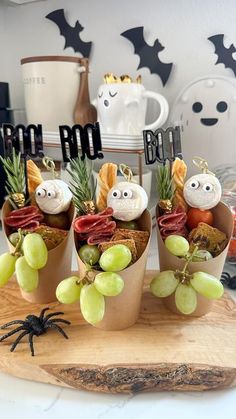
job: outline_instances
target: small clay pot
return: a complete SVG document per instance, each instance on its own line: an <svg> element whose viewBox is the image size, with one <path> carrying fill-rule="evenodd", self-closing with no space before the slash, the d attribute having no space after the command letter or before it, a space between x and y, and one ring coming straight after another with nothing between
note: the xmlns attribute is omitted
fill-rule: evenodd
<svg viewBox="0 0 236 419"><path fill-rule="evenodd" d="M226 234L228 240L228 244L222 253L216 257L204 262L189 262L188 269L189 273L192 273L202 271L214 276L220 280L227 254L230 240L233 230L233 218L230 209L224 204L221 201L216 207L212 209L214 220L214 226ZM160 267L160 271L169 270L181 270L185 264L185 260L182 258L178 258L170 253L165 246L158 227L157 225L157 235L159 259ZM210 311L214 302L198 294L198 302L196 310L188 316L202 316ZM175 313L183 315L176 307L174 294L170 296L162 299L166 307ZM158 206L156 209L156 216L159 217Z"/></svg>
<svg viewBox="0 0 236 419"><path fill-rule="evenodd" d="M71 226L67 236L63 241L63 242L53 249L48 251L48 260L46 266L42 269L39 270L39 285L37 289L29 293L22 290L20 291L24 299L30 302L35 303L44 304L57 301L55 292L58 284L67 277L71 275L71 267L73 243L73 230ZM7 237L11 230L4 224L4 218L11 212L11 208L8 202L6 201L3 206L2 211L2 218L3 232L6 238L9 250L13 253L14 248ZM67 213L71 224L75 216L75 211L74 206L72 203Z"/></svg>
<svg viewBox="0 0 236 419"><path fill-rule="evenodd" d="M150 232L149 240L145 250L139 259L130 266L118 273L124 279L124 288L120 295L113 297L105 297L105 314L103 320L95 325L95 327L105 330L120 330L125 329L135 324L138 318L139 314L143 289L143 284L148 253L150 242L152 226L152 221L151 216L148 210L145 210L139 220L137 220L140 230L145 230ZM86 266L78 255L79 274L84 276L86 270ZM95 274L100 272L95 271Z"/></svg>

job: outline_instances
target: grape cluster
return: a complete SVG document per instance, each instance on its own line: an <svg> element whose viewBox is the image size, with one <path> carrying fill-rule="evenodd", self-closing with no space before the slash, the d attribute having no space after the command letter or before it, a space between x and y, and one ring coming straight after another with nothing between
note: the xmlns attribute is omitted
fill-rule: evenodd
<svg viewBox="0 0 236 419"><path fill-rule="evenodd" d="M36 233L29 233L24 237L19 230L18 237L18 241L16 241L16 246L13 254L7 252L0 256L0 287L3 287L10 279L15 272L17 281L21 289L26 292L31 292L38 287L39 277L38 270L42 268L46 265L48 257L48 250L41 236Z"/></svg>
<svg viewBox="0 0 236 419"><path fill-rule="evenodd" d="M80 301L80 307L82 315L87 322L94 325L103 319L105 312L105 297L114 297L119 295L122 291L124 287L124 282L122 278L117 272L121 271L127 267L130 263L132 258L131 252L128 247L122 244L118 244L109 248L103 252L98 261L100 267L104 271L94 274L93 270L89 267L87 272L84 278L80 278L76 276L69 277L60 282L57 288L56 293L57 299L64 304L71 304ZM85 259L92 261L96 264L96 256L92 245L91 248L91 255L89 255L89 248L86 246ZM90 274L90 273L92 273L92 279ZM82 252L79 253L81 256Z"/></svg>
<svg viewBox="0 0 236 419"><path fill-rule="evenodd" d="M153 279L150 285L151 292L157 297L164 298L169 296L175 292L175 302L176 306L180 312L187 315L193 313L197 307L197 293L198 293L209 299L218 299L223 295L224 289L222 284L216 277L204 272L196 272L190 275L187 269L189 262L202 260L201 257L206 260L210 258L208 254L201 255L197 249L197 248L189 255L189 243L184 237L175 235L169 235L165 241L165 245L169 252L176 256L184 257L186 261L185 265L182 271L177 271L169 270L161 272Z"/></svg>

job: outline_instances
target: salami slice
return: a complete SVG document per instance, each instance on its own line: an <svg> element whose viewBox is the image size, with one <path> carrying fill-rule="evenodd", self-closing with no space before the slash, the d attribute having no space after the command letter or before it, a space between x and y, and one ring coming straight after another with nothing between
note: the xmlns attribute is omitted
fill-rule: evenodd
<svg viewBox="0 0 236 419"><path fill-rule="evenodd" d="M164 239L170 235L173 234L181 235L182 236L187 237L188 233L186 226L187 216L185 211L180 207L177 207L173 212L169 214L165 214L161 216L157 219L160 232L161 235L163 239Z"/></svg>
<svg viewBox="0 0 236 419"><path fill-rule="evenodd" d="M86 240L88 244L98 244L102 241L109 240L113 234L116 227L116 222L110 219L113 214L112 208L106 208L105 210L97 214L93 215L86 215L77 217L73 222L73 226L76 233L78 233L78 240L82 241Z"/></svg>
<svg viewBox="0 0 236 419"><path fill-rule="evenodd" d="M43 219L43 215L37 207L33 206L27 206L29 207L24 207L20 209L14 210L8 215L6 216L4 220L5 224L17 230L19 228L23 228L32 230L38 226Z"/></svg>

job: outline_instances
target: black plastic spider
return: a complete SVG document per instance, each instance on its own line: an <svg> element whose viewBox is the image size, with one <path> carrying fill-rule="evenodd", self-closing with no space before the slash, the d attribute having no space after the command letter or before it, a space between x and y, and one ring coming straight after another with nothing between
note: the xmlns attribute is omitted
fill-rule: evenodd
<svg viewBox="0 0 236 419"><path fill-rule="evenodd" d="M224 285L225 284L231 289L235 290L236 288L236 274L235 276L231 276L228 272L223 272L221 276L221 281Z"/></svg>
<svg viewBox="0 0 236 419"><path fill-rule="evenodd" d="M23 330L23 332L19 334L15 341L12 345L10 351L13 352L18 344L25 335L29 334L29 344L32 357L34 354L33 337L46 333L47 330L51 328L56 330L60 333L67 339L69 339L67 335L61 327L56 323L58 322L70 325L72 323L66 320L59 318L50 320L51 317L65 314L62 312L55 312L44 316L45 312L51 308L48 307L43 309L40 313L39 317L31 314L26 316L25 320L14 320L7 323L1 326L0 325L0 329L4 329L12 325L17 324L21 325L0 337L0 342L20 331Z"/></svg>

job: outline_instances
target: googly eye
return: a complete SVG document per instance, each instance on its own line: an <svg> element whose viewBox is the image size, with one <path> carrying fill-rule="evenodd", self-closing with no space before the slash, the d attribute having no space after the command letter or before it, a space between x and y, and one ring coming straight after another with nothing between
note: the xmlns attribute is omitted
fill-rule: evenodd
<svg viewBox="0 0 236 419"><path fill-rule="evenodd" d="M116 199L119 199L121 196L121 191L117 189L115 189L112 193L112 197Z"/></svg>
<svg viewBox="0 0 236 419"><path fill-rule="evenodd" d="M208 183L204 184L202 189L206 192L210 192L213 191L213 185L211 183Z"/></svg>
<svg viewBox="0 0 236 419"><path fill-rule="evenodd" d="M194 190L198 189L200 185L200 184L197 180L193 180L190 184L190 188Z"/></svg>
<svg viewBox="0 0 236 419"><path fill-rule="evenodd" d="M132 191L130 189L126 189L122 192L124 193L122 194L124 199L131 198L132 198Z"/></svg>
<svg viewBox="0 0 236 419"><path fill-rule="evenodd" d="M36 195L37 197L41 197L42 198L46 196L46 192L45 189L39 188L38 190L37 188Z"/></svg>
<svg viewBox="0 0 236 419"><path fill-rule="evenodd" d="M50 199L52 199L56 197L56 192L53 190L48 190L47 193L47 197Z"/></svg>

